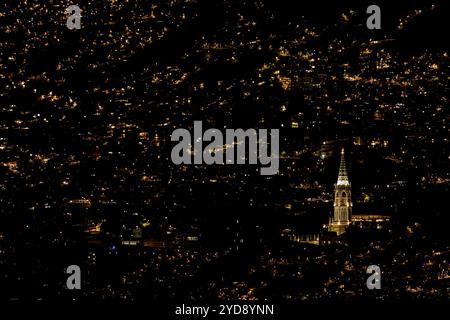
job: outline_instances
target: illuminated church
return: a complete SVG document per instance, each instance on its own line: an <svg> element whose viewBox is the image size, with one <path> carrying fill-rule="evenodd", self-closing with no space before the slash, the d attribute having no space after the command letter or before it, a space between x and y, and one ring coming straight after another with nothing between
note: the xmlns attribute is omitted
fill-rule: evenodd
<svg viewBox="0 0 450 320"><path fill-rule="evenodd" d="M344 233L347 227L351 224L352 218L351 186L348 176L345 160L345 153L343 148L341 151L341 157L337 182L335 185L334 196L334 212L333 217L330 217L330 221L328 229L332 232L336 232L337 235L340 235Z"/></svg>

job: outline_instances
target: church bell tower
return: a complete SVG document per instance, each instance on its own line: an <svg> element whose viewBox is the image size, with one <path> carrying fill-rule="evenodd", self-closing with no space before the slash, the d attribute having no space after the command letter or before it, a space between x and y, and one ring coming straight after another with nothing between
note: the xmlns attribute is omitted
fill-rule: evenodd
<svg viewBox="0 0 450 320"><path fill-rule="evenodd" d="M329 231L335 232L339 235L345 232L346 227L351 223L352 210L351 193L351 185L348 176L345 161L345 153L343 148L341 151L341 157L337 182L335 185L334 194L334 213L329 225Z"/></svg>

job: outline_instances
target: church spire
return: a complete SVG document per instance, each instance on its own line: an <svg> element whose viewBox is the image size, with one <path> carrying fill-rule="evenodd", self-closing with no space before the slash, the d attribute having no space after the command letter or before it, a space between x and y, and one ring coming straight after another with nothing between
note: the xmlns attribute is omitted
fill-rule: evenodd
<svg viewBox="0 0 450 320"><path fill-rule="evenodd" d="M340 185L349 185L349 181L346 167L345 158L345 152L343 147L341 150L341 157L339 169L338 179L337 184Z"/></svg>
<svg viewBox="0 0 450 320"><path fill-rule="evenodd" d="M329 230L335 232L339 235L345 232L347 226L351 224L352 218L351 187L347 171L345 160L345 153L343 148L341 151L341 157L339 169L338 179L335 185L334 196L334 212L332 220L329 226Z"/></svg>

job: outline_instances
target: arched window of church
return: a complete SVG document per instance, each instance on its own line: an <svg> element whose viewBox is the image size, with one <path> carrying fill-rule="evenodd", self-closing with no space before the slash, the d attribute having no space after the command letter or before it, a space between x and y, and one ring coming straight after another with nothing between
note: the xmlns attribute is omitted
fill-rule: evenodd
<svg viewBox="0 0 450 320"><path fill-rule="evenodd" d="M340 205L343 206L346 204L346 193L344 192L342 192L341 197Z"/></svg>

